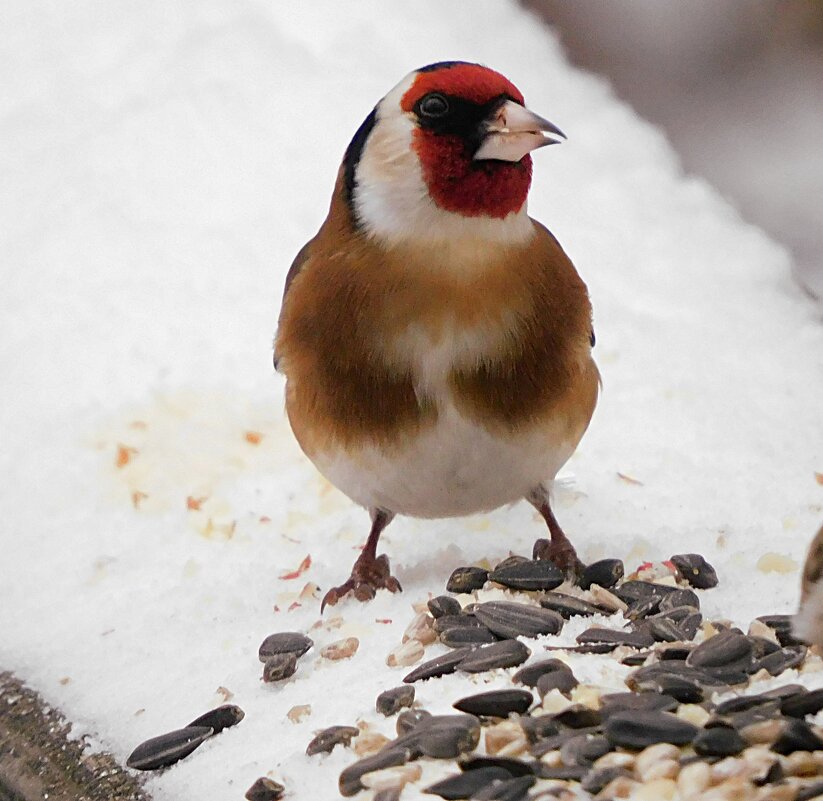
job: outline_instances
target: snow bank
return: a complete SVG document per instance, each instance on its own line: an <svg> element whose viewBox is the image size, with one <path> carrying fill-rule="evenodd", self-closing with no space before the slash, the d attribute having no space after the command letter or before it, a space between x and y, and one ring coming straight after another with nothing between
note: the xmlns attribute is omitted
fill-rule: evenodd
<svg viewBox="0 0 823 801"><path fill-rule="evenodd" d="M823 333L818 313L791 283L786 253L738 217L706 184L684 177L663 137L615 100L603 82L568 67L554 38L521 9L502 2L450 3L128 3L40 4L19 0L1 11L3 110L0 120L0 250L3 270L0 534L0 666L17 672L122 760L139 741L187 722L231 693L248 717L148 785L156 799L238 799L257 776L270 772L304 797L335 798L337 773L354 758L340 749L324 760L302 755L314 729L364 718L388 734L394 723L376 721L373 698L404 675L383 663L411 616L410 605L440 591L453 566L527 550L543 529L526 505L464 520L394 522L382 540L406 592L337 608L345 627L313 632L317 645L354 633L362 642L355 658L336 665L307 654L294 680L279 688L260 684L256 648L268 632L309 628L319 617L319 601L297 597L307 580L326 587L343 579L367 531L367 516L319 478L293 442L282 412L282 379L272 374L270 347L283 280L293 255L323 220L338 163L352 133L377 100L410 68L455 57L487 63L515 80L534 109L567 131L569 143L537 154L530 211L557 234L592 290L604 393L591 428L569 467L576 480L558 499L558 515L585 559L618 555L630 564L697 549L717 566L722 586L704 599L707 613L732 613L742 624L758 613L790 611L797 599L797 563L823 515L823 491L813 473L822 470ZM469 678L451 677L418 687L418 700L438 713L470 688ZM757 563L770 550L783 555L783 572L762 572ZM297 725L284 718L291 706L310 703L313 713ZM297 580L280 579L310 554L313 565Z"/></svg>

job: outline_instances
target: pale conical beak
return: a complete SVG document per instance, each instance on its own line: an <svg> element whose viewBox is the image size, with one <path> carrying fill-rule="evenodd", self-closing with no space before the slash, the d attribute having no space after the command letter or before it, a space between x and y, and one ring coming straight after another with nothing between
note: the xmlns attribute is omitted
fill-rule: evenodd
<svg viewBox="0 0 823 801"><path fill-rule="evenodd" d="M563 132L553 124L533 113L521 105L511 100L506 100L484 124L484 133L480 146L473 156L474 160L499 160L513 162L519 161L528 153L543 146L560 143L560 139L553 138L546 133L565 139Z"/></svg>

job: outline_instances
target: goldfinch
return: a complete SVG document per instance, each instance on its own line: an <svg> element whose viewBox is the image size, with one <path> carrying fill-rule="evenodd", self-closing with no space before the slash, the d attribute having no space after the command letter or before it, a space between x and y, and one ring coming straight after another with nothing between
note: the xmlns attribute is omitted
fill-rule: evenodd
<svg viewBox="0 0 823 801"><path fill-rule="evenodd" d="M286 376L286 410L295 437L310 460L333 485L370 512L370 536L347 581L327 592L322 605L334 604L347 593L366 601L379 589L401 590L385 556L376 553L379 536L396 515L438 519L485 512L526 498L544 517L552 539L537 541L534 554L572 572L581 565L550 507L549 486L573 452L592 418L599 391L599 373L591 355L594 339L591 308L586 286L551 232L527 215L527 197L532 175L531 151L566 138L556 126L525 108L523 96L505 76L473 62L440 62L411 72L377 104L353 136L339 169L328 215L315 237L300 250L287 275L274 350L275 367Z"/></svg>

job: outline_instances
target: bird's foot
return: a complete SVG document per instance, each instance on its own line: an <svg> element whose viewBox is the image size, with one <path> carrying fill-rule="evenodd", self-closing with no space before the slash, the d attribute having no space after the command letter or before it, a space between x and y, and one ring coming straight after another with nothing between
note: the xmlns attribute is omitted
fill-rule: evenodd
<svg viewBox="0 0 823 801"><path fill-rule="evenodd" d="M334 606L345 596L350 593L361 602L370 600L375 597L377 589L386 589L393 593L402 591L402 587L396 578L390 574L389 559L385 554L375 557L364 552L357 559L348 580L339 586L331 588L325 595L321 603L321 615L326 605Z"/></svg>
<svg viewBox="0 0 823 801"><path fill-rule="evenodd" d="M570 580L576 583L580 576L585 566L578 557L576 551L569 541L565 537L559 541L542 538L535 541L533 548L533 559L540 560L549 560L562 570Z"/></svg>

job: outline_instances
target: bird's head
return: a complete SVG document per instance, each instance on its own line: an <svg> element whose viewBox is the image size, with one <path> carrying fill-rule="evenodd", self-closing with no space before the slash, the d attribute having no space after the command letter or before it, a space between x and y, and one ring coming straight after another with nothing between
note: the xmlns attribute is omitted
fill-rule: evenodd
<svg viewBox="0 0 823 801"><path fill-rule="evenodd" d="M347 150L343 163L344 191L355 225L367 234L391 242L410 240L435 242L462 236L501 241L525 240L532 229L525 210L532 169L530 151L559 141L564 135L556 126L525 108L522 94L506 77L484 66L463 62L441 62L413 71L383 98L359 128Z"/></svg>

